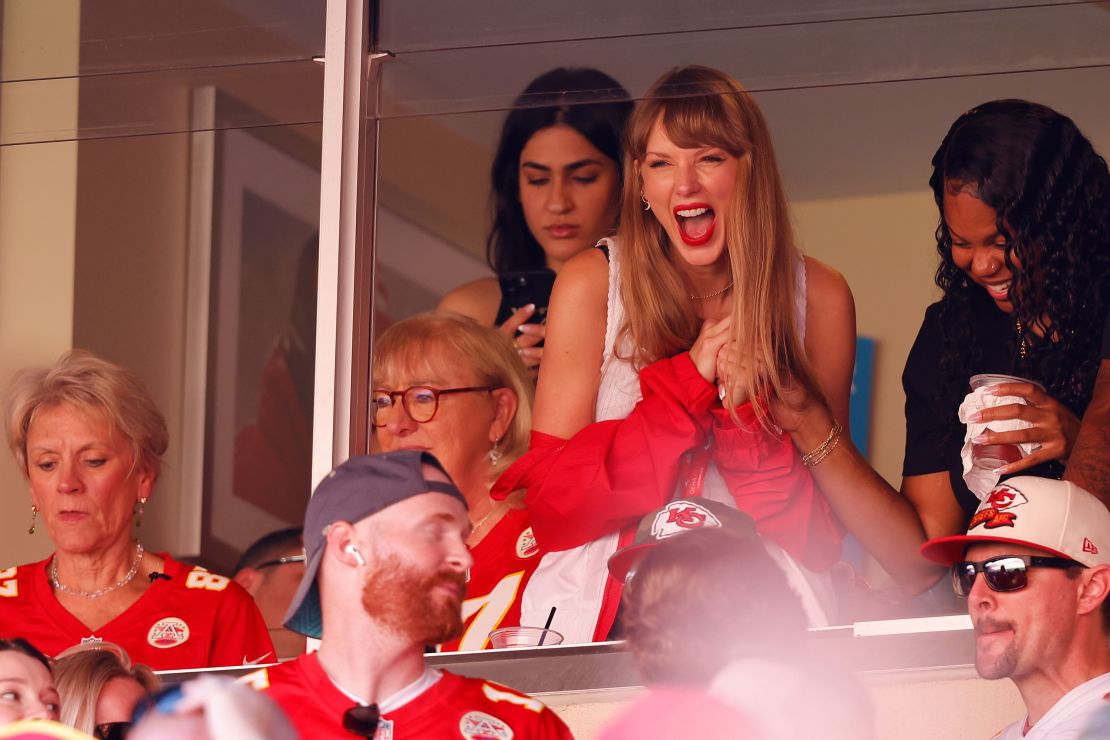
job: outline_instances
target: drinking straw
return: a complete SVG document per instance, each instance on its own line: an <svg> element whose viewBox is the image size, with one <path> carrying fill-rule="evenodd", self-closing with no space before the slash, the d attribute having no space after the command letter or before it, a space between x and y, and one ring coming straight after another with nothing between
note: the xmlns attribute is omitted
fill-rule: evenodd
<svg viewBox="0 0 1110 740"><path fill-rule="evenodd" d="M542 632L538 645L542 646L544 642L547 632L551 625L553 621L554 616L556 612L556 608L557 607L553 606L550 611Z"/></svg>

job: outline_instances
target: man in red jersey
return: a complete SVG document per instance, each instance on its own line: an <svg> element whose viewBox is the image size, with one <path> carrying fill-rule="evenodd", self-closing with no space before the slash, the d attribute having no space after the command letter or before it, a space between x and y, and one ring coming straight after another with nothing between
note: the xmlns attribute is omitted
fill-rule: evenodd
<svg viewBox="0 0 1110 740"><path fill-rule="evenodd" d="M413 450L348 459L325 478L309 502L305 523L306 573L285 620L287 628L322 641L318 652L252 674L246 679L278 702L304 738L374 737L378 740L412 738L571 738L564 723L538 700L486 680L461 677L425 666L423 646L443 642L459 634L466 573L473 561L465 542L470 529L465 500L433 455Z"/></svg>

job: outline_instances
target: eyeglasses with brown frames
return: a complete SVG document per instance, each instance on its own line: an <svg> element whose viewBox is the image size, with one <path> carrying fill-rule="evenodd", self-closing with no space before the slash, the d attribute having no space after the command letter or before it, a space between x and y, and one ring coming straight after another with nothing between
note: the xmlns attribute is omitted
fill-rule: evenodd
<svg viewBox="0 0 1110 740"><path fill-rule="evenodd" d="M491 385L441 389L425 386L414 386L398 391L374 390L371 394L372 425L376 428L385 426L390 412L396 403L395 399L399 398L406 413L415 423L425 423L432 420L438 411L441 395L474 392L489 392L503 386Z"/></svg>

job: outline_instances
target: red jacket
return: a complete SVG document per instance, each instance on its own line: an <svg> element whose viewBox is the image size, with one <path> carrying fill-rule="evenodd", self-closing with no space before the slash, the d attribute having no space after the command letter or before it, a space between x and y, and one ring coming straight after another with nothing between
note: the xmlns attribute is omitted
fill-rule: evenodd
<svg viewBox="0 0 1110 740"><path fill-rule="evenodd" d="M783 548L800 563L813 570L825 570L838 560L843 530L786 435L774 435L762 429L749 402L737 408L739 427L718 400L717 389L700 375L687 352L655 362L640 372L642 399L625 419L592 423L567 440L533 430L530 450L501 475L490 494L499 499L524 487L536 540L545 551L567 550L620 529L634 528L641 517L673 499L683 453L703 445L712 432L711 454L739 510L752 516L761 535Z"/></svg>

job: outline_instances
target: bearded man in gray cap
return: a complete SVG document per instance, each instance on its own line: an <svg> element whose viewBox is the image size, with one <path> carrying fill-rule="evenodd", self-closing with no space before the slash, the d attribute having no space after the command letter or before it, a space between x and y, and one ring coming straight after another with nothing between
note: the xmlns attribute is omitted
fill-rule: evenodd
<svg viewBox="0 0 1110 740"><path fill-rule="evenodd" d="M540 701L489 681L461 677L426 666L423 646L446 641L461 631L461 603L465 596L466 572L473 562L465 542L470 529L465 500L434 456L413 450L352 458L335 469L318 486L308 506L304 531L307 570L284 622L289 629L321 640L319 650L278 666L262 669L245 679L277 701L304 738L376 737L393 739L433 737L487 738L492 737L571 738L564 723Z"/></svg>

